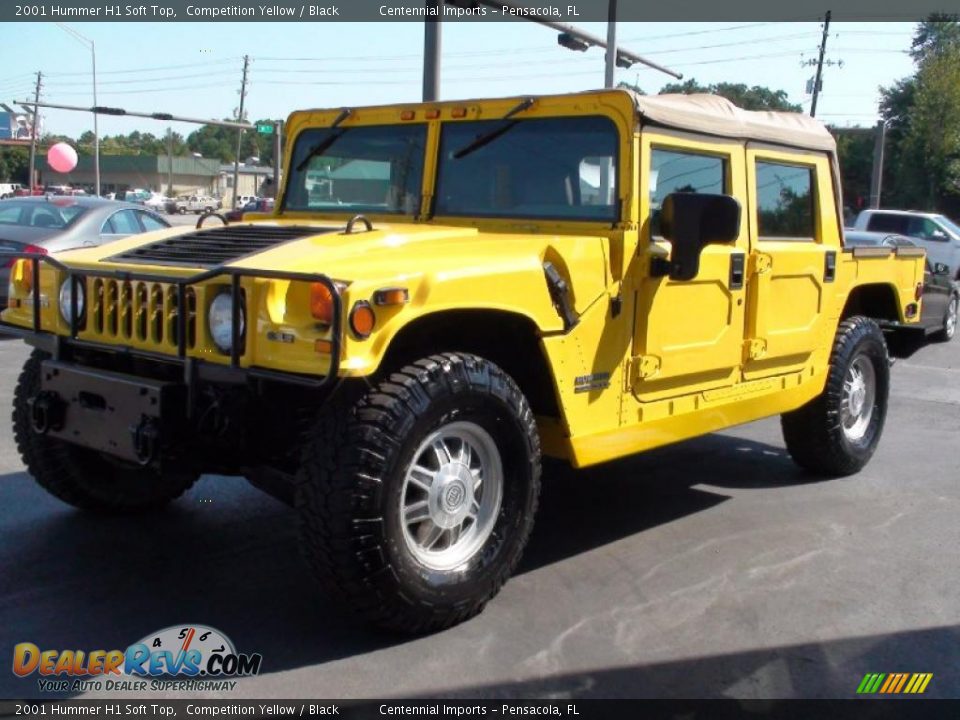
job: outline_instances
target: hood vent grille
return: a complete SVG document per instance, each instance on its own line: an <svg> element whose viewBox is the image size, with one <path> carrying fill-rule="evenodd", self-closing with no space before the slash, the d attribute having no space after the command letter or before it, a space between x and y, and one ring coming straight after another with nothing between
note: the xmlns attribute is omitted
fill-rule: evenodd
<svg viewBox="0 0 960 720"><path fill-rule="evenodd" d="M146 244L107 258L104 261L114 262L197 267L213 267L249 256L288 242L308 236L342 232L342 228L324 228L304 226L240 225L200 230Z"/></svg>

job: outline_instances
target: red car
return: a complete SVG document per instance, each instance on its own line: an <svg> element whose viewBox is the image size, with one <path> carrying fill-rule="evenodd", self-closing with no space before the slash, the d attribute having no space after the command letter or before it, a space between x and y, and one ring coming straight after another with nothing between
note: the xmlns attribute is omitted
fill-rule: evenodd
<svg viewBox="0 0 960 720"><path fill-rule="evenodd" d="M236 222L241 221L244 213L257 212L271 212L274 208L274 198L261 198L249 202L241 208L229 211L224 215L229 222Z"/></svg>

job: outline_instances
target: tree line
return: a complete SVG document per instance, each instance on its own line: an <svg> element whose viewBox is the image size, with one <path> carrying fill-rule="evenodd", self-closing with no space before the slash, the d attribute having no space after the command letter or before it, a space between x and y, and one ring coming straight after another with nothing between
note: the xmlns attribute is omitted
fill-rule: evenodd
<svg viewBox="0 0 960 720"><path fill-rule="evenodd" d="M100 135L100 155L129 156L137 155L156 156L192 157L195 152L205 158L216 159L224 163L234 163L236 156L237 130L218 126L204 125L185 136L175 132L159 135L148 132L134 131L125 135ZM0 146L0 181L27 183L29 159L29 148L21 146ZM274 153L274 139L272 135L262 135L253 131L243 131L240 152L241 161L254 157L258 158L261 165L272 166ZM88 130L76 138L54 134L45 134L39 143L44 148L58 142L66 142L75 148L80 156L92 156L94 152L94 133ZM272 123L272 120L260 120L256 123ZM229 121L236 119L224 118Z"/></svg>

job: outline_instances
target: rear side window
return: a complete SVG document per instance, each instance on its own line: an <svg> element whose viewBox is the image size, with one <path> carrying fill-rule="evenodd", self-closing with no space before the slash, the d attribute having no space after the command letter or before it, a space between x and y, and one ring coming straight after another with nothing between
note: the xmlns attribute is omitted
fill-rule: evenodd
<svg viewBox="0 0 960 720"><path fill-rule="evenodd" d="M907 235L909 216L876 213L869 216L867 230L879 232L889 232Z"/></svg>
<svg viewBox="0 0 960 720"><path fill-rule="evenodd" d="M794 239L811 240L815 238L815 211L813 189L816 180L813 167L761 161L756 162L756 185L758 224L758 237L769 239Z"/></svg>
<svg viewBox="0 0 960 720"><path fill-rule="evenodd" d="M674 193L693 193L724 194L728 193L727 180L727 161L721 157L709 155L660 149L652 149L649 179L651 217L650 222L650 237L660 235L660 212L663 201L667 195Z"/></svg>
<svg viewBox="0 0 960 720"><path fill-rule="evenodd" d="M133 210L123 210L113 214L105 225L103 232L110 234L118 234L122 235L137 234L142 232L135 214Z"/></svg>
<svg viewBox="0 0 960 720"><path fill-rule="evenodd" d="M170 226L160 219L148 213L142 212L138 213L141 222L145 230L149 231L168 228Z"/></svg>

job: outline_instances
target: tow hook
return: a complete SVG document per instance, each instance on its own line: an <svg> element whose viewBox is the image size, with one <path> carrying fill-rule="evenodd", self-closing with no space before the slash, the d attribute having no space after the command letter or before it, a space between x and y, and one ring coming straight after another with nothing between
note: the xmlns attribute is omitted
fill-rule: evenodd
<svg viewBox="0 0 960 720"><path fill-rule="evenodd" d="M32 429L41 436L51 430L58 430L63 427L64 415L64 403L56 392L48 391L41 391L34 397L28 400Z"/></svg>
<svg viewBox="0 0 960 720"><path fill-rule="evenodd" d="M153 462L157 457L159 441L159 430L156 424L152 419L144 417L139 424L130 428L135 453L140 464L146 466Z"/></svg>

